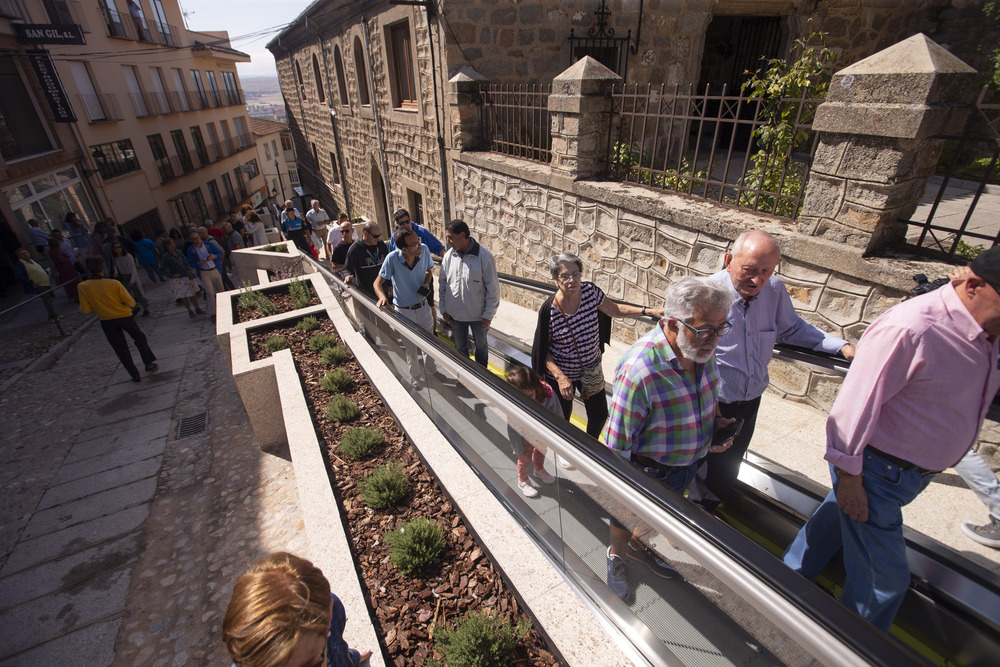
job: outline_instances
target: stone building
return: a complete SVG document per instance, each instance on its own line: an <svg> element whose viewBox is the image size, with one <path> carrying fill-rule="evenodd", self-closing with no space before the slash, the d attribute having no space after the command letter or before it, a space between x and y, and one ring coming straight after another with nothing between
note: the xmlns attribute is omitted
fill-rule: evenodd
<svg viewBox="0 0 1000 667"><path fill-rule="evenodd" d="M1 3L0 32L9 43L19 42L21 51L32 50L41 64L29 63L27 57L4 58L11 80L42 93L27 95L24 103L38 109L43 128L33 130L30 155L4 153L0 171L4 196L0 210L11 220L17 237L27 246L27 219L36 218L45 229L61 226L66 211L75 210L90 226L107 218L150 235L156 228L219 219L246 202L257 205L264 199L264 186L235 65L250 58L232 47L225 32L202 33L186 30L177 0L103 0L91 3L27 0ZM4 109L4 118L14 111L18 122L27 123L23 109Z"/></svg>

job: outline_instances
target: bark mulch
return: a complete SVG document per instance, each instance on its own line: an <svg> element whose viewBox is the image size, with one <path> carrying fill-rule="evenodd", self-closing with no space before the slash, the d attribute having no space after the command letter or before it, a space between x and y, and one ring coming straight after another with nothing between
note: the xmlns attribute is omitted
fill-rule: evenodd
<svg viewBox="0 0 1000 667"><path fill-rule="evenodd" d="M322 317L320 329L307 333L292 327L250 333L251 353L256 360L270 355L263 342L272 335L286 336L301 379L317 433L327 453L331 483L350 534L356 566L361 573L369 606L373 609L381 647L389 665L422 665L428 658L442 658L433 648L432 628L457 621L471 612L494 609L516 620L527 619L501 577L405 437L352 357L340 365L353 377L353 384L343 393L359 404L362 413L356 421L341 425L325 418L326 405L334 396L320 386L321 377L334 368L321 364L320 353L309 350L306 343L319 330L336 336L332 322ZM420 575L402 576L390 562L383 535L410 520L422 516L434 520L446 530L447 546L439 561ZM400 461L411 483L408 495L397 507L382 511L371 510L363 505L357 483L376 467L390 461ZM386 434L383 449L370 460L354 462L338 456L337 445L345 429L360 426L376 428ZM549 666L559 664L534 628L517 646L511 665Z"/></svg>
<svg viewBox="0 0 1000 667"><path fill-rule="evenodd" d="M275 291L264 291L265 296L276 307L275 311L266 315L255 308L249 310L239 303L239 292L235 294L234 299L235 306L234 311L237 323L247 322L267 316L289 312L297 309L302 306L296 306L286 286L281 286ZM304 281L310 291L311 299L307 307L318 305L320 302L310 282Z"/></svg>

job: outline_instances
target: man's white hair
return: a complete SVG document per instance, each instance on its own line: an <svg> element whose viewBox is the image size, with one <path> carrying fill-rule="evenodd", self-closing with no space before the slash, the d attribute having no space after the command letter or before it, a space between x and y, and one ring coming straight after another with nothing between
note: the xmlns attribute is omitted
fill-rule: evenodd
<svg viewBox="0 0 1000 667"><path fill-rule="evenodd" d="M681 279L669 286L665 295L664 310L664 317L686 320L694 316L697 307L709 310L721 309L727 311L734 300L729 291L724 287L707 278L689 276Z"/></svg>

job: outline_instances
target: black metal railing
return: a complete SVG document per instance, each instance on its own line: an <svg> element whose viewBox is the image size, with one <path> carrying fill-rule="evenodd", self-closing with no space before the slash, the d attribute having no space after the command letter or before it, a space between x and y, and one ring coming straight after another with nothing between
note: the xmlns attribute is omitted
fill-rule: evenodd
<svg viewBox="0 0 1000 667"><path fill-rule="evenodd" d="M985 102L990 89L984 86L961 134L947 137L939 166L942 171L936 191L929 188L925 193L925 198L908 221L907 242L934 254L942 254L950 258L972 259L984 249L1000 244L1000 221L996 217L995 206L978 208L983 199L1000 195L1000 104Z"/></svg>
<svg viewBox="0 0 1000 667"><path fill-rule="evenodd" d="M482 131L488 150L541 162L549 162L551 158L551 117L548 108L548 98L551 92L551 85L499 84L486 84L480 88L481 97Z"/></svg>
<svg viewBox="0 0 1000 667"><path fill-rule="evenodd" d="M608 161L610 178L683 193L794 219L801 209L815 143L811 125L815 110L822 100L803 97L781 100L785 117L795 138L784 152L768 150L757 142L756 131L764 125L762 103L744 96L728 94L724 86L720 94L696 93L692 87L617 85L614 89Z"/></svg>

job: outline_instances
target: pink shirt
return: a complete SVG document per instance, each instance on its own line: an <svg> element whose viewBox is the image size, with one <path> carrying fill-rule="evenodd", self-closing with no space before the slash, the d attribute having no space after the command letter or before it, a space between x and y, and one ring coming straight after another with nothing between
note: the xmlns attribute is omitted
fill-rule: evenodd
<svg viewBox="0 0 1000 667"><path fill-rule="evenodd" d="M828 419L826 460L848 473L859 474L862 469L862 454L866 444L929 470L942 470L955 465L975 441L993 397L1000 386L998 358L1000 339L991 340L960 300L952 284L895 306L875 320L860 340L855 357Z"/></svg>

